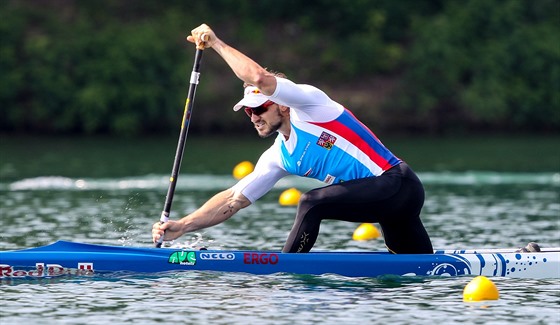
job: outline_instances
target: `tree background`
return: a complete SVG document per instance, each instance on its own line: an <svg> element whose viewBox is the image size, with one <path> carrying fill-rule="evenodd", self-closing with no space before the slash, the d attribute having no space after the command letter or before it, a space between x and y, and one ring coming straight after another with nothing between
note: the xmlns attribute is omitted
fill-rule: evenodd
<svg viewBox="0 0 560 325"><path fill-rule="evenodd" d="M109 0L83 1L59 0L44 1L22 0L1 0L0 5L0 134L74 134L130 136L141 134L176 134L182 114L194 55L194 46L185 40L191 29L204 22L209 24L223 40L270 69L283 72L296 82L316 85L350 109L372 128L387 133L414 134L527 133L557 134L560 129L560 2L556 0L467 0L463 1L423 0L293 0L131 1ZM253 132L244 114L236 114L230 109L242 96L242 84L216 53L209 49L204 55L190 132L201 134Z"/></svg>

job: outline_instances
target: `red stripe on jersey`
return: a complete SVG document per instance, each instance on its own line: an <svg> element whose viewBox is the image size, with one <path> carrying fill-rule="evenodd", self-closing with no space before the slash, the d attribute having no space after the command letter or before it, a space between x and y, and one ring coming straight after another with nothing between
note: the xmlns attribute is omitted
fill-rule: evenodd
<svg viewBox="0 0 560 325"><path fill-rule="evenodd" d="M326 122L308 122L321 127L331 131L341 136L354 145L360 150L366 154L370 159L384 171L389 169L392 167L388 161L383 157L376 152L373 147L369 145L366 141L355 132L347 126L337 120ZM366 127L360 122L356 118L356 121L360 123L364 130L367 130L369 135L371 135L372 139L378 143L382 146L376 136ZM345 111L351 114L348 110ZM353 115L351 116L355 119Z"/></svg>

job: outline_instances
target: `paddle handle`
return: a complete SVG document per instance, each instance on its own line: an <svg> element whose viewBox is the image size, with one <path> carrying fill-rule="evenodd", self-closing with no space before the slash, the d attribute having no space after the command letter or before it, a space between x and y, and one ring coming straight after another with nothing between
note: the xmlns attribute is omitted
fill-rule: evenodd
<svg viewBox="0 0 560 325"><path fill-rule="evenodd" d="M187 99L186 99L184 111L181 125L181 129L175 156L168 189L163 210L160 217L160 224L168 222L175 190L184 152L184 149L190 123L197 86L199 82L200 72L200 65L204 48L203 46L197 46L194 60L193 69L191 73L190 82ZM161 236L159 240L155 243L155 247L159 248L162 245L164 236Z"/></svg>

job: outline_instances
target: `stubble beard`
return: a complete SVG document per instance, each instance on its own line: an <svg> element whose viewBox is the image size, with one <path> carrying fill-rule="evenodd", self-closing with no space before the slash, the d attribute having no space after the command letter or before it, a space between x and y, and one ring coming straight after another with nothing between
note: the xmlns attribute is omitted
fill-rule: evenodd
<svg viewBox="0 0 560 325"><path fill-rule="evenodd" d="M277 121L277 122L273 124L269 124L267 123L264 125L268 126L264 129L260 130L255 127L259 136L262 138L266 138L274 134L278 131L281 126L281 121Z"/></svg>
<svg viewBox="0 0 560 325"><path fill-rule="evenodd" d="M278 120L277 118L274 122L268 123L270 122L265 122L264 124L265 128L263 129L258 129L256 125L255 126L255 130L256 128L257 132L261 138L266 138L274 134L279 130L282 125L282 116L279 111L276 111Z"/></svg>

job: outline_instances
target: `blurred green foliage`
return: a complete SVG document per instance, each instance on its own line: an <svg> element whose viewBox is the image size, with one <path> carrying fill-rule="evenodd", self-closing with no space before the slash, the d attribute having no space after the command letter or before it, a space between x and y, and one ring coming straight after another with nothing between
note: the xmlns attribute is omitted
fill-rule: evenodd
<svg viewBox="0 0 560 325"><path fill-rule="evenodd" d="M413 38L416 44L409 53L406 72L406 93L401 97L400 106L408 112L418 124L429 125L432 131L439 132L471 126L517 132L521 130L542 131L560 130L560 10L560 1L521 1L511 0L501 1L471 0L463 2L450 1L443 12L434 17L420 17L412 24Z"/></svg>
<svg viewBox="0 0 560 325"><path fill-rule="evenodd" d="M0 105L1 109L0 132L7 133L131 135L178 132L194 54L194 46L184 40L189 31L203 22L210 24L222 39L270 69L284 72L296 82L314 84L333 94L334 99L356 111L365 123L388 132L426 133L441 134L476 130L557 132L560 128L560 47L557 40L560 34L559 1L477 0L460 1L384 0L298 0L126 1L112 0L78 1L65 0L53 1L5 0L0 2ZM198 133L252 131L243 115L234 113L230 108L241 96L241 83L218 56L210 50L204 55L191 130Z"/></svg>

